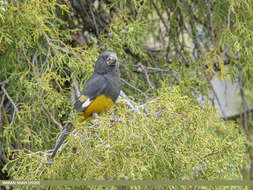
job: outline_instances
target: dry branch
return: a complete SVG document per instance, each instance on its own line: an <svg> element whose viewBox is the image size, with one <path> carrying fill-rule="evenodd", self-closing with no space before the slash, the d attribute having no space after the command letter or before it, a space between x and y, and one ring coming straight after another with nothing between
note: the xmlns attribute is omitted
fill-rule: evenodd
<svg viewBox="0 0 253 190"><path fill-rule="evenodd" d="M5 88L4 89L5 84L2 84L1 87L2 90L8 99L11 103L13 105L14 109L15 112L19 112L19 110L14 102L10 96Z"/></svg>
<svg viewBox="0 0 253 190"><path fill-rule="evenodd" d="M145 98L149 98L149 96L148 96L142 91L128 82L125 80L121 78L122 83L123 82L130 87L142 94Z"/></svg>

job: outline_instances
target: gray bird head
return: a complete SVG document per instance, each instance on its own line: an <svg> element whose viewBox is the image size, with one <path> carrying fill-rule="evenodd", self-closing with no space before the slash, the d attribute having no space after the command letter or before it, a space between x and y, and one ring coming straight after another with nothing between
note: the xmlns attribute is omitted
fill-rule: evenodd
<svg viewBox="0 0 253 190"><path fill-rule="evenodd" d="M103 58L107 65L110 66L115 66L117 62L118 58L117 60L117 54L113 52L109 51L104 51L106 52L102 52L99 57Z"/></svg>
<svg viewBox="0 0 253 190"><path fill-rule="evenodd" d="M117 70L119 66L117 56L117 54L113 52L109 51L103 51L99 56L96 62L94 70L98 73L106 73L112 71Z"/></svg>

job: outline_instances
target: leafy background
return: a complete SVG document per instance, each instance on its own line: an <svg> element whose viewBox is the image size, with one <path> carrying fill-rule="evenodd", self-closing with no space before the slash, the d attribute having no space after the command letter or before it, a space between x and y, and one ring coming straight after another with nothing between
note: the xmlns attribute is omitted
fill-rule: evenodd
<svg viewBox="0 0 253 190"><path fill-rule="evenodd" d="M252 1L223 0L219 1L162 0L158 1L112 0L108 1L90 0L42 0L2 1L0 3L0 83L1 87L0 96L0 151L1 179L158 179L163 177L173 179L252 179L252 106L252 53L253 5ZM122 92L126 94L109 113L103 115L94 123L86 122L81 124L71 121L79 126L76 135L69 135L64 147L52 161L48 156L48 151L53 149L58 136L73 112L72 105L76 89L81 89L93 71L93 66L100 52L110 49L116 52L120 62ZM214 109L210 95L214 93L211 81L214 77L238 82L240 94L240 109L238 114L226 117ZM129 101L135 109L129 107Z"/></svg>

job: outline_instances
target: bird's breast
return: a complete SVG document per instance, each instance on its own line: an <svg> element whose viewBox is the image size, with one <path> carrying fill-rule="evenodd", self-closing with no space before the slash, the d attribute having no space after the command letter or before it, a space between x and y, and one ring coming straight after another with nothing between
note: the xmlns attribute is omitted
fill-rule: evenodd
<svg viewBox="0 0 253 190"><path fill-rule="evenodd" d="M95 99L90 103L90 104L85 110L84 112L80 114L79 122L81 122L85 120L89 117L94 113L101 114L99 113L107 112L114 104L113 100L105 95L100 95Z"/></svg>

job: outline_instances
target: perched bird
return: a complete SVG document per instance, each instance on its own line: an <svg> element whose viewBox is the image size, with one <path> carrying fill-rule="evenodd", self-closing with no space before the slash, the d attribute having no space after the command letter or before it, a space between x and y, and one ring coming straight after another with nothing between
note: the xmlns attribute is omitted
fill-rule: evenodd
<svg viewBox="0 0 253 190"><path fill-rule="evenodd" d="M120 93L120 77L119 64L117 60L117 56L116 53L110 51L106 51L101 53L98 58L94 67L94 72L85 85L82 91L80 96L77 100L74 105L74 109L79 112L78 119L79 122L82 122L90 117L94 114L99 114L108 111L114 104L118 97ZM73 130L72 126L65 128L65 132L60 139L50 157L53 158L63 142L66 139L67 133Z"/></svg>

